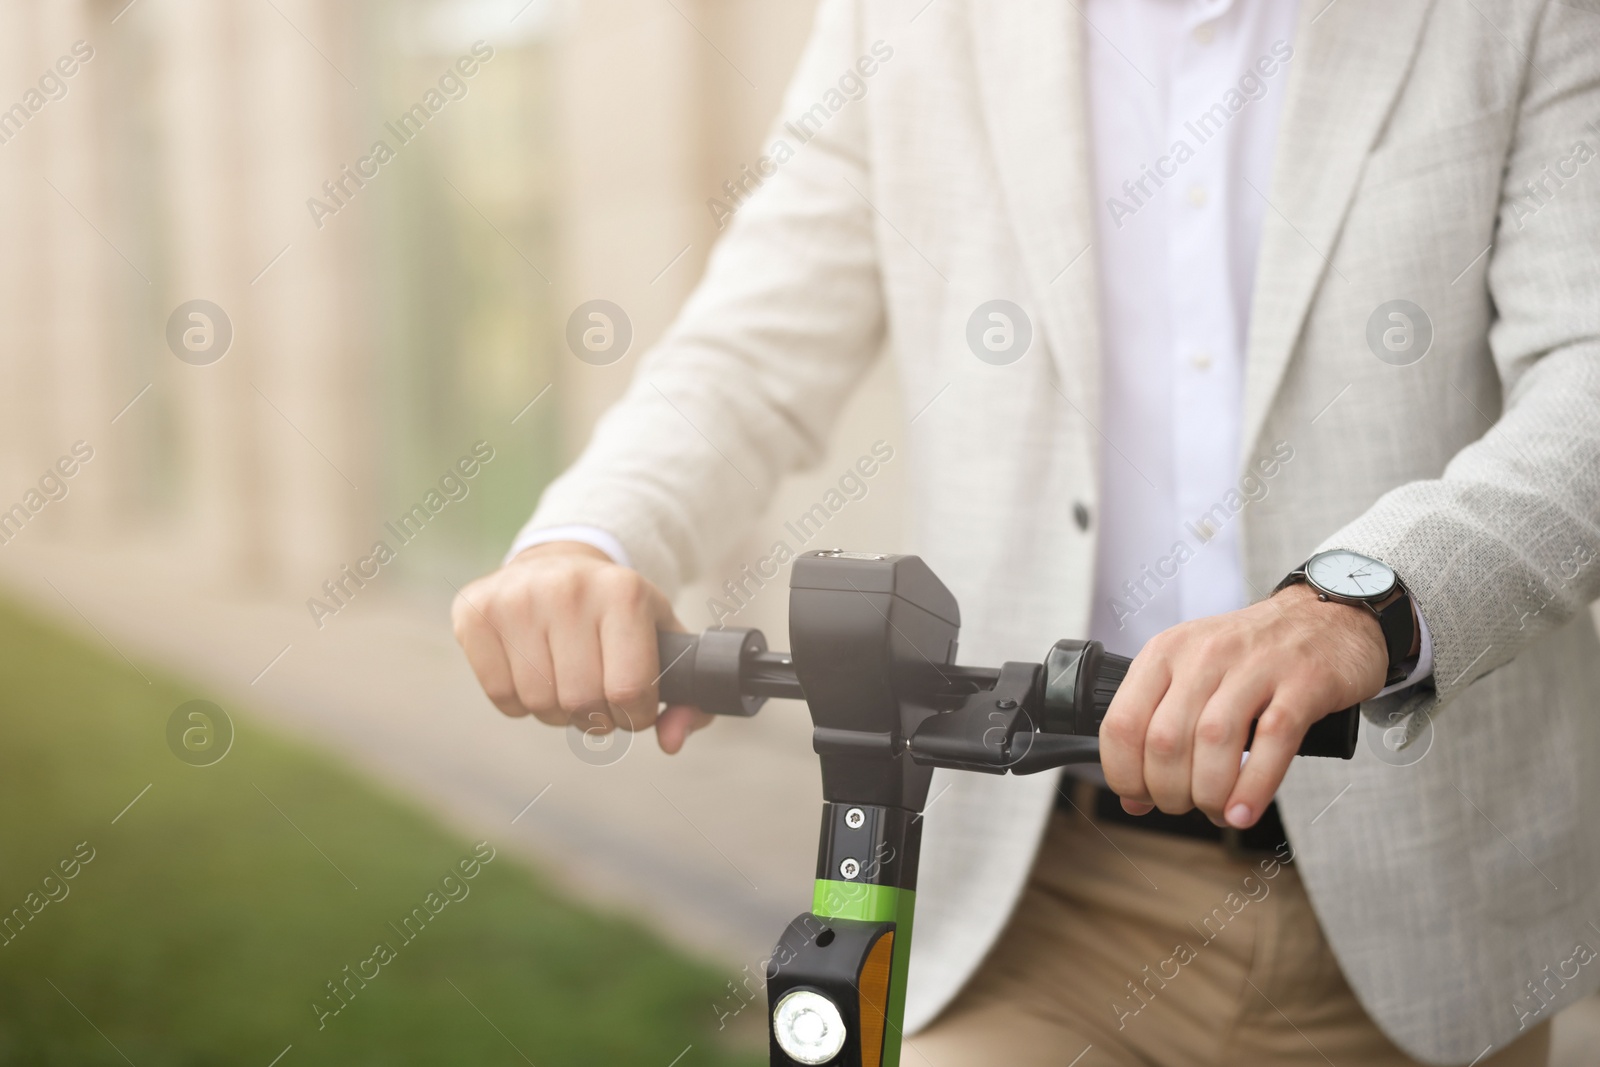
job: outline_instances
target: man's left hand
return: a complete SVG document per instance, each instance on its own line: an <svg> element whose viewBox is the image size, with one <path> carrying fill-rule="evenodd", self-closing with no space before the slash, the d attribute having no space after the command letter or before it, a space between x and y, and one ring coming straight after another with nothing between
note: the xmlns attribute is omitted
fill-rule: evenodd
<svg viewBox="0 0 1600 1067"><path fill-rule="evenodd" d="M1144 814L1155 808L1177 815L1197 807L1216 823L1242 829L1253 825L1273 798L1309 726L1326 715L1376 695L1384 685L1388 664L1386 645L1376 617L1363 607L1319 600L1314 589L1299 583L1243 610L1183 623L1158 634L1137 654L1100 727L1101 760L1107 782L1131 814ZM1240 764L1252 720L1258 720L1249 759Z"/></svg>

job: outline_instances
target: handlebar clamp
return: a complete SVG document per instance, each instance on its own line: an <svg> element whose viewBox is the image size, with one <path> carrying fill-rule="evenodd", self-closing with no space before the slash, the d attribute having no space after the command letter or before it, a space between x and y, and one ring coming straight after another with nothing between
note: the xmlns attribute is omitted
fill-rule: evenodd
<svg viewBox="0 0 1600 1067"><path fill-rule="evenodd" d="M1043 671L1040 664L1005 662L993 688L969 694L957 709L925 719L910 738L909 749L912 760L920 764L997 774L1007 773L1027 749L1036 727L1029 709L1037 707ZM1018 738L1022 736L1021 751L1017 751Z"/></svg>

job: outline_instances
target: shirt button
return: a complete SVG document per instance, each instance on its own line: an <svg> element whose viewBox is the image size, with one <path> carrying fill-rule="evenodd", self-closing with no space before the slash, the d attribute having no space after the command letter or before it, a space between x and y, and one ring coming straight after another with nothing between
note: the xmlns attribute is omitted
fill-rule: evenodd
<svg viewBox="0 0 1600 1067"><path fill-rule="evenodd" d="M1209 353L1201 351L1193 354L1190 358L1190 362L1195 369L1203 372L1209 370L1212 364L1212 359Z"/></svg>
<svg viewBox="0 0 1600 1067"><path fill-rule="evenodd" d="M1192 33L1195 40L1202 45L1211 43L1214 38L1214 24L1207 22L1195 27Z"/></svg>
<svg viewBox="0 0 1600 1067"><path fill-rule="evenodd" d="M1194 207L1199 208L1204 206L1207 201L1207 192L1204 186L1199 184L1195 184L1190 187L1188 191L1188 200Z"/></svg>
<svg viewBox="0 0 1600 1067"><path fill-rule="evenodd" d="M1073 516L1076 524L1080 531L1087 531L1090 523L1090 514L1088 508L1081 502L1076 502L1073 506Z"/></svg>

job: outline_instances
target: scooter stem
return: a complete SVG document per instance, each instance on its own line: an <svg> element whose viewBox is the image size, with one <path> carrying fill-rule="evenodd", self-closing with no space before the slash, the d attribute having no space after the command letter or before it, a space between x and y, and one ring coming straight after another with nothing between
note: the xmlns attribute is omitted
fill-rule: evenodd
<svg viewBox="0 0 1600 1067"><path fill-rule="evenodd" d="M955 598L919 557L828 551L800 554L792 563L789 620L792 654L770 652L760 631L727 629L659 636L661 698L725 715L753 716L768 696L804 699L813 721L813 747L821 761L824 801L812 909L790 922L774 950L767 974L770 1063L775 1067L899 1067L922 825L933 767L1023 775L1099 758L1097 731L1130 661L1090 641L1058 640L1041 663L1008 663L997 669L955 666L960 616ZM1328 716L1309 730L1299 753L1350 759L1354 752L1360 709L1352 707Z"/></svg>

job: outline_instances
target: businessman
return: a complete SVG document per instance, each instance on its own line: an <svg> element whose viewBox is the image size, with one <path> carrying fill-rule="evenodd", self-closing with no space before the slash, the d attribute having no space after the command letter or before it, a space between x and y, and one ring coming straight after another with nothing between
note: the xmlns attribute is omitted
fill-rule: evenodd
<svg viewBox="0 0 1600 1067"><path fill-rule="evenodd" d="M457 635L488 695L502 711L558 725L597 714L677 752L705 715L656 703L654 629L675 624L669 598L746 534L781 476L820 458L834 412L880 351L898 363L916 546L961 601L965 661L1027 659L1055 637L1089 635L1137 659L1101 730L1104 779L937 774L925 831L904 1060L911 1064L1545 1064L1552 1014L1600 986L1600 648L1587 607L1600 585L1600 3L1547 0L826 0L776 125L772 162L731 204L705 279L576 464L547 490L503 568L468 587L453 609ZM1291 759L1310 722L1359 700L1368 719L1353 762Z"/></svg>

